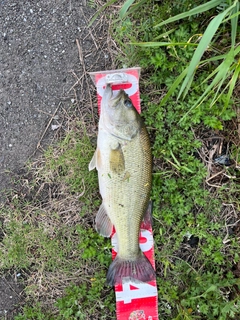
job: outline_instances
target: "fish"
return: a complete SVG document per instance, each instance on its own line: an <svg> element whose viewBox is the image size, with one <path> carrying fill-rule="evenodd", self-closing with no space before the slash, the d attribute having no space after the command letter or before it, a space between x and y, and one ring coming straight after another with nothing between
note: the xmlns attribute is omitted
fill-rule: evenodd
<svg viewBox="0 0 240 320"><path fill-rule="evenodd" d="M155 279L155 272L153 267L149 260L142 252L139 245L139 240L140 226L149 205L152 180L152 160L150 140L148 133L141 117L136 110L131 100L124 90L121 89L114 97L111 85L107 84L101 102L101 110L98 128L97 147L89 166L89 170L97 169L98 175L99 190L102 198L102 202L95 219L95 226L98 233L105 237L110 237L114 226L116 231L118 242L118 250L117 255L110 266L107 275L107 284L113 286L122 282L123 278L128 279L133 282L147 282Z"/></svg>

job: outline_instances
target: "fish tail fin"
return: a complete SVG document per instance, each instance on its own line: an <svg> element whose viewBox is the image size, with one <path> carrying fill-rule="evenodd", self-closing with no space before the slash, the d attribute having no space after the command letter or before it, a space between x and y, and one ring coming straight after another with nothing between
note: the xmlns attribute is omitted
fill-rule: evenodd
<svg viewBox="0 0 240 320"><path fill-rule="evenodd" d="M123 278L129 277L132 282L137 281L147 282L155 279L155 271L150 262L144 254L142 254L135 260L126 260L121 258L117 256L111 264L108 271L107 276L107 282L110 286L114 286L115 284L122 283Z"/></svg>

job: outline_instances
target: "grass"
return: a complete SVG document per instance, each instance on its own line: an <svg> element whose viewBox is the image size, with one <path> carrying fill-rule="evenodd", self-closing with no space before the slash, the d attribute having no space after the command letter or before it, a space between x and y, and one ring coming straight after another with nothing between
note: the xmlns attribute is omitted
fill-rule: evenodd
<svg viewBox="0 0 240 320"><path fill-rule="evenodd" d="M93 314L99 319L114 319L114 299L112 290L105 286L105 276L107 268L111 261L110 244L103 238L98 236L93 227L93 213L97 211L100 203L98 191L97 175L88 171L88 164L93 154L94 149L84 123L76 119L70 125L72 130L54 147L50 147L42 158L30 164L27 172L16 188L8 197L10 206L1 206L0 213L2 224L1 228L4 235L0 248L0 270L13 270L22 274L22 280L25 284L25 294L28 302L24 305L22 314L15 317L17 319L77 319L89 319ZM101 313L108 314L108 318Z"/></svg>
<svg viewBox="0 0 240 320"><path fill-rule="evenodd" d="M227 21L218 29L216 40L210 41L211 50L204 52L203 58L205 62L192 80L184 100L178 96L188 65L195 53L199 40L196 35L203 34L213 17L226 10L226 5L219 9L214 7L204 13L196 13L180 23L173 20L171 25L156 26L173 16L194 10L193 2L185 0L180 3L167 1L163 3L145 1L140 10L133 10L120 22L112 23L112 34L120 49L117 59L119 67L138 65L142 67L141 86L143 116L151 137L154 162L152 196L154 203L153 219L160 319L221 319L236 319L240 316L239 294L240 290L239 273L239 215L240 211L239 194L239 102L236 88L231 86L232 94L225 92L212 104L209 98L196 107L192 107L207 89L210 83L209 75L220 69L221 59L212 59L214 55L220 56L226 53L225 48L231 47L231 39L224 36L230 34L231 24ZM105 285L106 271L111 261L110 242L97 234L93 226L95 213L100 204L96 172L88 172L88 165L95 148L91 120L78 119L75 115L68 120L69 129L54 147L50 147L41 158L29 164L28 171L9 194L7 204L0 208L1 232L4 236L0 244L0 269L3 274L7 270L21 273L21 280L25 285L25 302L15 319L115 319L115 303L114 292ZM196 45L186 45L189 39L196 39ZM169 45L149 45L157 40ZM127 1L125 9L134 1ZM198 1L195 6L203 3Z"/></svg>
<svg viewBox="0 0 240 320"><path fill-rule="evenodd" d="M202 35L217 12L212 9L203 15L196 11L200 2L196 3L196 7L189 1L184 1L180 4L167 2L159 4L149 1L148 6L142 7L142 11L126 17L122 25L116 25L113 31L125 56L119 58L125 66L137 64L143 67L142 78L142 97L143 115L152 137L154 162L152 197L154 201L154 236L156 245L155 249L158 275L159 311L160 319L236 319L239 315L239 278L235 270L239 260L239 235L238 231L239 209L239 160L237 148L240 137L238 133L237 115L239 107L239 99L233 85L231 95L222 91L220 97L213 102L209 96L200 105L199 100L211 86L210 78L220 70L225 70L218 59L214 59L216 53L224 58L225 50L233 45L231 36L228 43L221 44L222 36L231 30L231 24L226 23L218 31L217 41L209 39L208 45L214 50L206 51L203 56L204 64L187 86L181 88L181 82L187 75L193 64L194 58L201 48L200 44L188 45L190 39L194 40L195 35ZM185 10L181 17L188 16L188 20L179 23L176 18L171 18L173 24L165 26L166 14L177 17ZM216 161L220 156L232 159L225 167ZM178 93L186 88L188 91L183 100ZM225 77L220 84L224 86L229 80ZM194 18L188 15L189 10L194 11ZM146 13L151 11L151 17Z"/></svg>

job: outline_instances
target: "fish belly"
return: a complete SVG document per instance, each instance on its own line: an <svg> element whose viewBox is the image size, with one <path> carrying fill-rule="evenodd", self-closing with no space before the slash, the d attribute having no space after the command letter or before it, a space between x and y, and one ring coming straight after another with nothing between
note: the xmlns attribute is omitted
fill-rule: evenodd
<svg viewBox="0 0 240 320"><path fill-rule="evenodd" d="M118 256L123 259L134 260L141 254L139 247L139 237L140 225L147 207L149 199L151 184L151 174L152 168L151 161L151 153L149 139L145 128L142 128L140 132L130 141L122 140L115 137L103 130L99 130L98 141L98 172L100 192L103 200L103 204L112 223L115 227L118 239Z"/></svg>

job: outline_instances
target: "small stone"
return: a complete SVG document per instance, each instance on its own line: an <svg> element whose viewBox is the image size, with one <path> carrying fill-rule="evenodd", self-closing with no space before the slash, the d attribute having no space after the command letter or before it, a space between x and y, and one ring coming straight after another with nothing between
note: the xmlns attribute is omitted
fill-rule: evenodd
<svg viewBox="0 0 240 320"><path fill-rule="evenodd" d="M59 128L61 126L59 125L52 125L51 128L53 131Z"/></svg>

